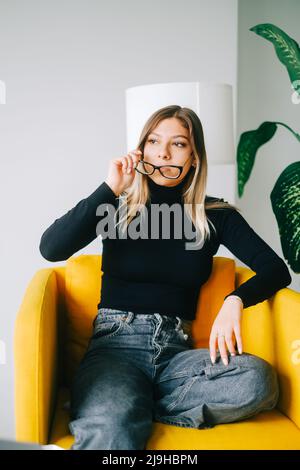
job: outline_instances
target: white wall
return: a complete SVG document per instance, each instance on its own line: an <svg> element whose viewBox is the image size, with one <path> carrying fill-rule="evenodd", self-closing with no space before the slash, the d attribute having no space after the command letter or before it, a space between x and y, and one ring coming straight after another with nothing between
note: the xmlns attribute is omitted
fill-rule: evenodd
<svg viewBox="0 0 300 470"><path fill-rule="evenodd" d="M237 112L237 127L238 139L242 132L255 129L265 121L283 122L299 133L300 129L300 104L296 105L291 101L292 93L290 80L286 70L279 60L271 43L248 29L260 23L271 23L279 27L300 44L300 0L239 0L238 7L238 89ZM238 204L247 220L270 246L284 259L281 246L279 232L275 216L273 212L270 197L271 192L279 176L288 165L299 160L300 144L288 130L279 125L277 130L271 141L262 146L257 155L252 173L246 185L242 198L238 200ZM289 287L300 292L300 277L289 268L293 280Z"/></svg>
<svg viewBox="0 0 300 470"><path fill-rule="evenodd" d="M51 223L98 187L106 177L109 160L125 153L125 89L132 86L159 82L208 80L231 83L236 91L237 28L237 0L196 0L142 1L138 0L80 1L0 0L0 79L7 83L7 104L0 107L1 209L1 300L0 335L6 344L6 364L1 365L0 437L14 439L13 372L13 351L12 346L14 322L26 288L37 269L54 265L41 258L38 247L41 235ZM99 239L77 254L99 252L102 248ZM266 231L267 238L273 238ZM256 222L251 212L252 221Z"/></svg>

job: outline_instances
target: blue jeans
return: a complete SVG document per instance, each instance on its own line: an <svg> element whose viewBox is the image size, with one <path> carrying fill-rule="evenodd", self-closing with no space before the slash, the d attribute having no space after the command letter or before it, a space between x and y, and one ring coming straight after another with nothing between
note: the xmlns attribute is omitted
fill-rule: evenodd
<svg viewBox="0 0 300 470"><path fill-rule="evenodd" d="M172 317L157 313L151 314L136 314L130 311L105 308L100 308L93 324L94 330L86 352L75 375L71 388L70 413L71 420L68 426L75 439L71 450L87 449L124 450L146 449L146 444L152 433L153 421L184 427L202 429L214 427L216 424L234 422L253 416L263 410L270 410L276 406L279 395L279 389L276 371L268 362L257 356L245 353L231 357L228 352L228 366L224 365L218 352L215 364L211 363L209 349L194 348L192 337L187 332L191 323L179 317Z"/></svg>

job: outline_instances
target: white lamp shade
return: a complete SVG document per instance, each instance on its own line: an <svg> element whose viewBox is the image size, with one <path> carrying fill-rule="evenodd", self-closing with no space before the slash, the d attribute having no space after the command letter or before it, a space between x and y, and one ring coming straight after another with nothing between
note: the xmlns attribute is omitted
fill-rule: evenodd
<svg viewBox="0 0 300 470"><path fill-rule="evenodd" d="M166 83L145 85L133 87L126 89L126 111L127 151L135 149L144 124L154 112L163 107L176 104L185 107L191 108L198 116L202 123L207 154L208 164L227 164L234 163L233 109L232 92L232 86L228 84L213 83L205 82L176 82L172 83Z"/></svg>

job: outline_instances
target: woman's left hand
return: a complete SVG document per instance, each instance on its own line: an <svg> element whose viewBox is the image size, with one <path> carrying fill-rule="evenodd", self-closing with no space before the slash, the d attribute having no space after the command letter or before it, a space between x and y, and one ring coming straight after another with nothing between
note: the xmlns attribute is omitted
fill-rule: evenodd
<svg viewBox="0 0 300 470"><path fill-rule="evenodd" d="M243 303L238 298L228 296L225 300L217 316L216 317L212 327L209 342L209 346L212 363L214 363L216 358L216 344L218 344L218 348L224 364L228 366L228 358L225 344L226 342L231 355L235 355L236 351L235 350L233 335L234 332L238 347L239 354L242 354L241 324L241 320L243 309Z"/></svg>

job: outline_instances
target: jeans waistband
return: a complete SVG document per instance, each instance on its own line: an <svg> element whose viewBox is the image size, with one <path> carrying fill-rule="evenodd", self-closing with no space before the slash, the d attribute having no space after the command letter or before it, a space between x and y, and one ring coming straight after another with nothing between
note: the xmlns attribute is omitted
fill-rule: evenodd
<svg viewBox="0 0 300 470"><path fill-rule="evenodd" d="M187 320L178 316L172 316L159 313L159 312L147 314L145 313L136 313L129 310L123 310L111 308L103 307L98 309L98 314L103 314L103 317L116 316L122 316L127 315L127 321L130 323L135 317L141 319L150 319L162 317L161 318L167 321L174 321L174 325L176 325L176 329L182 328L185 333L191 334L192 320Z"/></svg>

